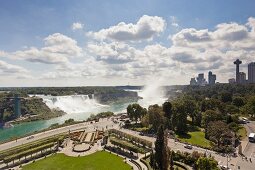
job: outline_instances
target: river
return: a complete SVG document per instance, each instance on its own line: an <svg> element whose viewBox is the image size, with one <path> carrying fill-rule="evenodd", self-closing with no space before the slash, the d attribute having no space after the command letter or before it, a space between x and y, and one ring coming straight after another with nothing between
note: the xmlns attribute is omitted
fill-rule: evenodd
<svg viewBox="0 0 255 170"><path fill-rule="evenodd" d="M0 142L16 137L20 137L34 132L42 130L46 128L55 123L62 124L66 120L71 118L78 121L81 120L86 120L92 113L95 114L106 111L111 111L115 113L123 112L130 103L121 103L117 102L110 105L102 105L98 103L93 99L89 99L86 95L75 95L71 96L59 96L54 98L47 96L41 96L48 107L53 108L59 108L68 113L60 117L54 118L47 120L43 120L30 122L26 122L14 125L14 127L5 129L0 129ZM144 88L146 89L137 91L139 96L144 97L137 102L144 107L148 107L151 104L162 104L166 99L163 94L157 96L155 91L150 88ZM157 94L162 94L158 92L157 92Z"/></svg>

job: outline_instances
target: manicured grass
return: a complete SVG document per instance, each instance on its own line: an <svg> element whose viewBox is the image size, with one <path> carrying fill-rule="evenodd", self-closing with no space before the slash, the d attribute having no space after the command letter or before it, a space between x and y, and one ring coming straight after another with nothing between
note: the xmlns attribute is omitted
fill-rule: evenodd
<svg viewBox="0 0 255 170"><path fill-rule="evenodd" d="M201 131L194 131L192 132L188 132L188 134L182 135L177 135L177 138L181 140L183 142L190 143L188 144L196 145L204 147L208 147L209 149L210 145L210 141L205 138L205 133Z"/></svg>
<svg viewBox="0 0 255 170"><path fill-rule="evenodd" d="M24 166L22 169L27 170L131 170L131 166L125 163L124 163L122 158L104 151L100 151L90 155L82 157L70 157L63 154L57 154Z"/></svg>
<svg viewBox="0 0 255 170"><path fill-rule="evenodd" d="M247 137L247 132L245 128L246 127L240 126L242 127L238 130L237 135L241 137L240 138L241 140Z"/></svg>

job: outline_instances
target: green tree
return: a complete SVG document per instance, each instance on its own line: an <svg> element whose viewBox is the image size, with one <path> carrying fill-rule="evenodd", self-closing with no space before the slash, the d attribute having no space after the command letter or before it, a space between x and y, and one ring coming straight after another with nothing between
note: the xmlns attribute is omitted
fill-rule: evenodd
<svg viewBox="0 0 255 170"><path fill-rule="evenodd" d="M171 151L170 154L170 170L174 170L174 166L173 155L173 151Z"/></svg>
<svg viewBox="0 0 255 170"><path fill-rule="evenodd" d="M187 111L185 105L183 101L182 101L179 100L174 103L173 112L172 122L173 126L177 133L182 133L180 134L186 133L188 129L187 124Z"/></svg>
<svg viewBox="0 0 255 170"><path fill-rule="evenodd" d="M131 120L135 120L137 123L138 119L141 119L147 112L147 110L139 105L140 104L135 103L133 104L128 105L127 109L127 113Z"/></svg>
<svg viewBox="0 0 255 170"><path fill-rule="evenodd" d="M228 102L232 102L232 93L227 91L223 92L221 94L221 101L225 103Z"/></svg>
<svg viewBox="0 0 255 170"><path fill-rule="evenodd" d="M233 137L232 133L228 127L227 124L221 121L213 121L208 124L207 130L207 134L206 136L212 141L217 144L217 147L220 148L220 145L223 144L223 146L230 144L231 144L232 137Z"/></svg>
<svg viewBox="0 0 255 170"><path fill-rule="evenodd" d="M253 96L249 98L247 104L245 106L247 107L245 108L247 112L246 115L247 113L252 117L254 117L255 115L255 96Z"/></svg>
<svg viewBox="0 0 255 170"><path fill-rule="evenodd" d="M194 124L196 111L197 108L196 101L190 97L184 96L185 97L181 100L183 100L183 104L185 108L186 112L192 120L192 124Z"/></svg>
<svg viewBox="0 0 255 170"><path fill-rule="evenodd" d="M166 121L166 118L164 117L164 113L162 109L162 108L157 105L150 105L148 109L149 121L152 126L152 128L156 133L157 131L159 126L161 125L165 125Z"/></svg>
<svg viewBox="0 0 255 170"><path fill-rule="evenodd" d="M232 102L233 104L234 105L238 107L239 108L243 106L244 106L245 102L244 103L244 98L242 97L235 97Z"/></svg>
<svg viewBox="0 0 255 170"><path fill-rule="evenodd" d="M155 140L155 159L157 167L157 169L162 170L168 170L169 166L169 150L167 144L168 144L167 140L167 136L166 131L164 131L163 125L161 125L158 130L156 142Z"/></svg>
<svg viewBox="0 0 255 170"><path fill-rule="evenodd" d="M166 124L167 128L172 129L171 119L172 115L172 104L168 101L167 101L163 103L162 107L164 112L164 116L166 117Z"/></svg>
<svg viewBox="0 0 255 170"><path fill-rule="evenodd" d="M197 167L198 170L219 170L219 168L217 166L217 161L212 158L202 157L200 157L197 161L196 163Z"/></svg>
<svg viewBox="0 0 255 170"><path fill-rule="evenodd" d="M169 119L171 119L172 115L172 104L168 101L167 101L163 103L162 107L165 114L163 115Z"/></svg>
<svg viewBox="0 0 255 170"><path fill-rule="evenodd" d="M202 126L204 127L208 127L206 126L210 123L208 122L219 120L223 120L223 118L222 114L217 111L212 110L208 110L203 113L202 114Z"/></svg>

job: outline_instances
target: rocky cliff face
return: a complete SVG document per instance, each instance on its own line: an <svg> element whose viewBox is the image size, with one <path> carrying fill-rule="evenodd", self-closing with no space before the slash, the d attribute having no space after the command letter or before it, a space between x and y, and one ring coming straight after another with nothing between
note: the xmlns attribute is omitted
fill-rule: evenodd
<svg viewBox="0 0 255 170"><path fill-rule="evenodd" d="M123 90L119 91L104 93L95 93L94 96L97 101L103 104L108 104L113 102L124 101L137 101L139 97L138 96L137 92L127 91L121 91Z"/></svg>

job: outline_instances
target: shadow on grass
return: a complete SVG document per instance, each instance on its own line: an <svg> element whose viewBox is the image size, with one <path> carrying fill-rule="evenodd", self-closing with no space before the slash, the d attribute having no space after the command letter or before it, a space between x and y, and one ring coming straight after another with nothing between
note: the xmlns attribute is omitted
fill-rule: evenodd
<svg viewBox="0 0 255 170"><path fill-rule="evenodd" d="M200 128L197 126L192 125L188 125L188 131L191 132L200 131Z"/></svg>
<svg viewBox="0 0 255 170"><path fill-rule="evenodd" d="M177 134L179 138L184 139L190 139L191 137L191 135L189 134Z"/></svg>

